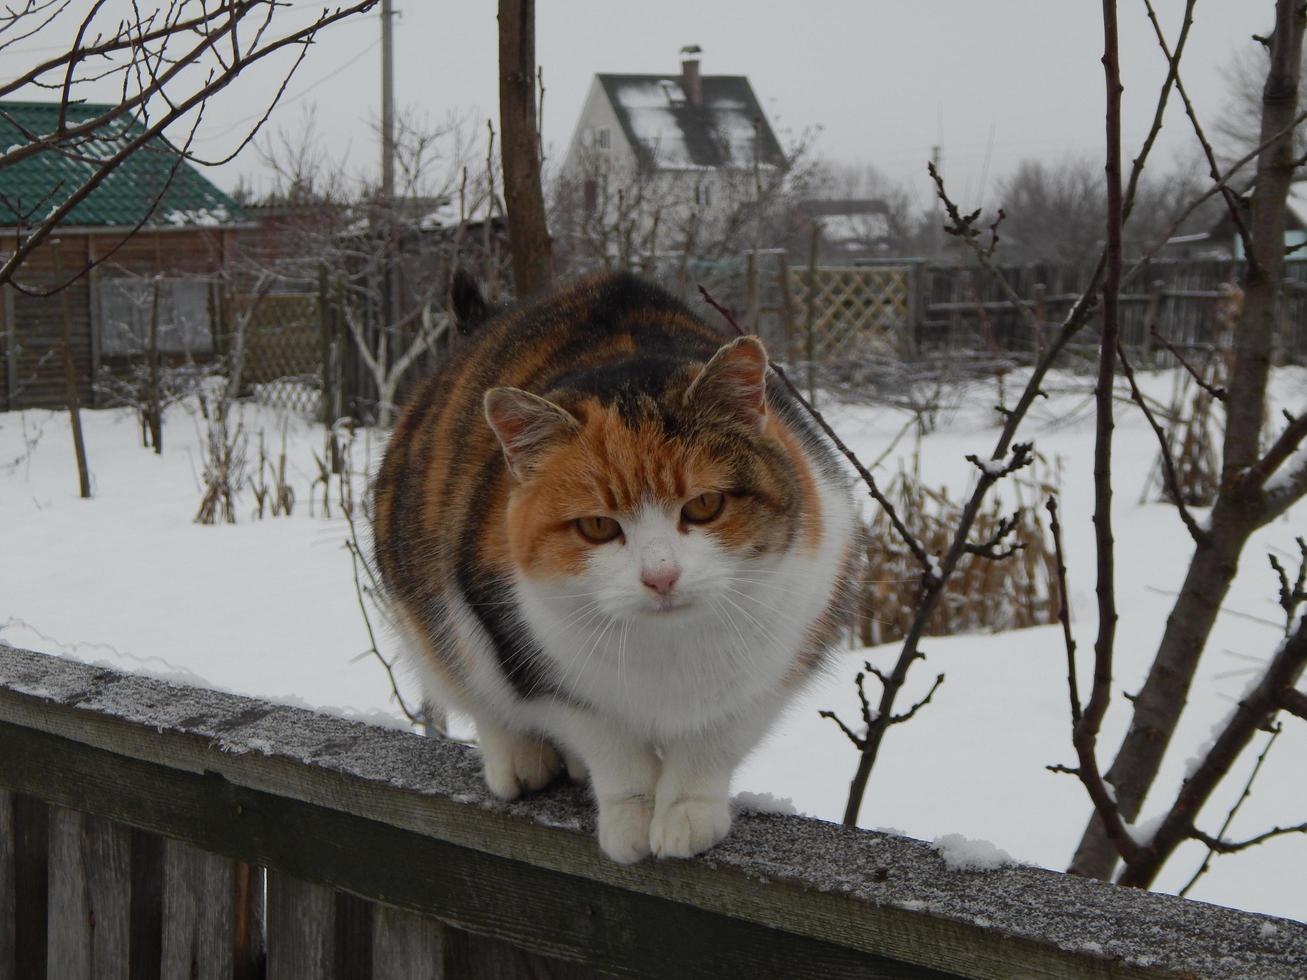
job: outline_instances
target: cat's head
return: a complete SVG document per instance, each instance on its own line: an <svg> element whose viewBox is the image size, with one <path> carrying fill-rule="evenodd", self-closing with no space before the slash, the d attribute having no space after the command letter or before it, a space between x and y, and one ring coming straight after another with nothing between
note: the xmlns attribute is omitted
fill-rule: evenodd
<svg viewBox="0 0 1307 980"><path fill-rule="evenodd" d="M485 397L486 416L501 445L515 484L507 512L508 548L518 573L548 595L596 601L602 611L615 618L676 618L706 614L744 583L761 583L787 551L815 533L803 504L814 490L797 441L768 411L765 394L767 357L760 340L745 336L721 347L707 363L668 370L662 381L609 386L607 395L567 387L543 397L512 388L493 388Z"/></svg>

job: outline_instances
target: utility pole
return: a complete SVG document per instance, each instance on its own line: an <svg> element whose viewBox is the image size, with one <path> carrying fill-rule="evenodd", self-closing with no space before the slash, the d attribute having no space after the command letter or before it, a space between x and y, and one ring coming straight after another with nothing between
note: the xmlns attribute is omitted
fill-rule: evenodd
<svg viewBox="0 0 1307 980"><path fill-rule="evenodd" d="M381 135L382 155L381 194L386 203L390 203L394 195L394 95L393 72L393 19L392 0L381 0L382 56L382 131Z"/></svg>
<svg viewBox="0 0 1307 980"><path fill-rule="evenodd" d="M939 261L942 245L942 216L940 199L938 195L933 195L933 212L931 242L933 253L932 260ZM941 145L932 145L931 161L936 171L941 173Z"/></svg>

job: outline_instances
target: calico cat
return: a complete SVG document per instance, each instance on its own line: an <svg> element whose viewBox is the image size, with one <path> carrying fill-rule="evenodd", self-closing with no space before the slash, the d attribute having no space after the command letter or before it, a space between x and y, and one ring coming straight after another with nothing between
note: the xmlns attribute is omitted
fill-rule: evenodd
<svg viewBox="0 0 1307 980"><path fill-rule="evenodd" d="M394 430L376 486L375 553L397 622L416 655L429 696L474 718L488 789L505 800L547 784L565 764L573 778L590 780L597 802L599 846L617 862L696 855L728 834L730 776L800 686L823 662L836 634L853 551L853 509L840 463L799 405L767 377L767 355L757 337L729 339L706 325L670 294L629 274L604 274L574 283L541 300L491 316L474 284L460 277L451 292L462 346L411 400Z"/></svg>

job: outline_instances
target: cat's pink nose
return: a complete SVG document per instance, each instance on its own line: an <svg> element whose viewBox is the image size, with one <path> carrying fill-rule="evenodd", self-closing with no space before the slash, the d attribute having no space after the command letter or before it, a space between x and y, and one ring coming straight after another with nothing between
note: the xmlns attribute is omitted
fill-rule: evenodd
<svg viewBox="0 0 1307 980"><path fill-rule="evenodd" d="M642 569L641 578L644 585L652 589L660 595L665 596L669 594L679 578L680 570L678 565L671 563L661 563L653 567Z"/></svg>

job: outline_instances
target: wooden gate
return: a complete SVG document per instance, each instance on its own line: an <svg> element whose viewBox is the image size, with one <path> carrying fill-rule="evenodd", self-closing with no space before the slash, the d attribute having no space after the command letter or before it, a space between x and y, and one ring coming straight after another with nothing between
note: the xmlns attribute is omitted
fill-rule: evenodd
<svg viewBox="0 0 1307 980"><path fill-rule="evenodd" d="M811 324L813 354L816 361L828 363L870 356L903 353L910 339L914 313L914 268L903 266L840 267L817 268L814 274L805 269L790 269L790 285L798 314Z"/></svg>

